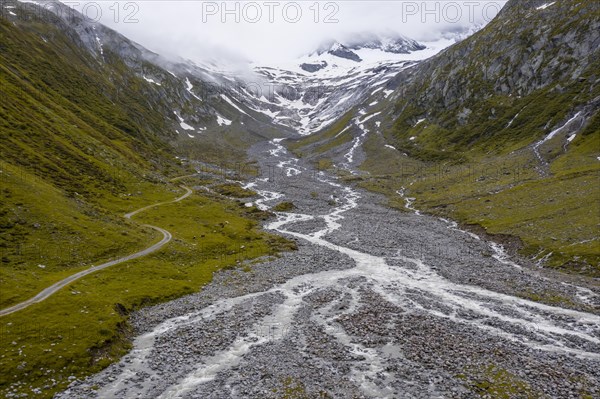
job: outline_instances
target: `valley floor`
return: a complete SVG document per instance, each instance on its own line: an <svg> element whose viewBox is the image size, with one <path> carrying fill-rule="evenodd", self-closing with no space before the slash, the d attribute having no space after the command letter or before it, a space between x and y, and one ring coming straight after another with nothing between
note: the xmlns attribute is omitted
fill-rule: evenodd
<svg viewBox="0 0 600 399"><path fill-rule="evenodd" d="M374 398L499 397L599 397L600 389L600 291L597 286L576 286L557 277L549 277L505 258L501 249L438 218L396 211L384 206L385 198L345 184L291 156L277 140L256 145L250 151L268 174L246 185L261 196L254 203L264 210L288 200L295 209L277 213L277 219L267 222L264 228L296 240L299 250L239 269L219 271L201 292L136 312L131 318L138 335L128 356L87 380L74 382L59 398L87 397L168 398L231 398L370 397Z"/></svg>

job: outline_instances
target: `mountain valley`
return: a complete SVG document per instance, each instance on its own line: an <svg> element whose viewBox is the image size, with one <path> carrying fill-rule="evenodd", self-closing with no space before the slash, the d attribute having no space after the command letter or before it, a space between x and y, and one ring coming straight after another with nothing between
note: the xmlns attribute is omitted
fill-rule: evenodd
<svg viewBox="0 0 600 399"><path fill-rule="evenodd" d="M509 1L492 22L442 34L436 41L417 41L398 34L357 33L353 38L326 40L311 53L279 63L247 63L242 74L230 65L162 56L59 2L2 0L0 7L0 155L0 396L48 398L326 398L330 397L401 398L592 398L600 395L600 243L600 5L593 1Z"/></svg>

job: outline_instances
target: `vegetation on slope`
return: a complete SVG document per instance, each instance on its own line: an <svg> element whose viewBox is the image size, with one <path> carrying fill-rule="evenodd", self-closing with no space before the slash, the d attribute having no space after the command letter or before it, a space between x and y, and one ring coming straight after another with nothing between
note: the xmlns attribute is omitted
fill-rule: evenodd
<svg viewBox="0 0 600 399"><path fill-rule="evenodd" d="M42 302L1 319L0 392L18 391L31 394L33 389L46 387L41 397L47 397L66 386L73 377L79 378L98 371L123 355L129 348L130 331L127 322L129 312L137 308L157 303L195 292L210 281L214 272L224 267L234 267L246 260L276 253L291 248L286 240L260 232L257 222L252 219L252 212L238 203L195 194L187 200L150 209L134 217L138 223L146 223L166 228L173 234L174 240L158 253L113 267L81 279ZM245 272L251 273L251 267L245 267Z"/></svg>
<svg viewBox="0 0 600 399"><path fill-rule="evenodd" d="M126 104L114 103L104 94L117 88L105 75L118 76L114 70L98 70L97 64L84 49L77 47L67 35L53 25L23 18L15 25L4 19L0 19L1 50L0 55L0 84L4 100L0 104L2 202L0 208L1 285L0 306L5 307L28 297L49 283L90 264L141 248L156 238L153 232L133 225L122 218L121 210L134 208L172 195L170 188L161 183L163 173L181 173L166 144L155 134L144 129L129 118L128 98L122 97ZM45 42L40 32L54 40ZM151 111L144 111L152 121Z"/></svg>
<svg viewBox="0 0 600 399"><path fill-rule="evenodd" d="M353 137L346 128L350 125L355 111L350 110L331 126L320 132L297 139L290 140L286 144L287 148L295 155L300 157L304 154L321 154L352 141Z"/></svg>
<svg viewBox="0 0 600 399"><path fill-rule="evenodd" d="M129 220L122 215L142 207L174 199L182 192L170 179L192 173L191 168L178 161L167 141L173 137L172 124L163 111L168 108L131 67L107 47L101 61L80 42L76 33L49 12L34 11L33 5L11 2L20 18L0 18L0 129L2 136L0 148L0 308L5 308L30 298L44 288L82 269L139 251L157 242L162 237L142 224L149 223L170 231L174 239L157 253L93 273L64 288L42 302L0 318L0 397L12 393L49 397L75 379L99 370L126 353L131 335L127 315L134 309L195 292L211 280L213 271L235 266L247 260L295 248L292 243L259 231L257 221L265 214L219 195L195 194L181 202L149 209ZM214 180L184 179L189 185L217 184ZM203 157L202 146L192 155L208 159L218 151ZM240 195L241 188L223 194Z"/></svg>

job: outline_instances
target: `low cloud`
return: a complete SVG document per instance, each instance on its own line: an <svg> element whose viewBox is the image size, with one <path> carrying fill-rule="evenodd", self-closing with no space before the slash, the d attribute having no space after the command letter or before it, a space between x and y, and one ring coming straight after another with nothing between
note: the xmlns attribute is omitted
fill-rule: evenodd
<svg viewBox="0 0 600 399"><path fill-rule="evenodd" d="M488 1L318 1L176 1L148 0L123 2L105 1L63 2L74 7L153 51L166 55L176 55L199 62L205 62L216 59L225 59L240 63L248 61L266 64L280 60L285 60L309 53L326 40L333 39L344 40L359 32L392 32L422 41L431 41L442 36L444 32L465 30L474 25L483 25L490 21L505 4L506 0Z"/></svg>

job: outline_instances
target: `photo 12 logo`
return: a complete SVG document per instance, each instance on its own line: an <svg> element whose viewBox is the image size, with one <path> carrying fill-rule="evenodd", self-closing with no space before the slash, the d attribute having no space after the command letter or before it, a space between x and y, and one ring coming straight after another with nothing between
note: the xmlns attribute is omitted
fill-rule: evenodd
<svg viewBox="0 0 600 399"><path fill-rule="evenodd" d="M61 18L70 21L74 21L80 15L84 17L87 21L96 22L106 22L110 21L116 24L122 23L127 24L132 24L140 22L138 18L140 10L140 6L138 2L130 1L79 1L66 0L62 1L46 1L37 3L37 7L30 13L41 20L45 20L47 13L49 12Z"/></svg>
<svg viewBox="0 0 600 399"><path fill-rule="evenodd" d="M302 21L311 21L315 23L333 24L339 22L338 16L340 9L339 3L335 2L300 2L288 1L284 2L270 1L261 2L247 1L204 1L202 4L202 23L216 22L225 23L278 23L282 22L289 23L298 23Z"/></svg>
<svg viewBox="0 0 600 399"><path fill-rule="evenodd" d="M470 24L482 20L488 22L495 18L502 9L505 1L400 1L401 7L402 23L406 23L411 20L419 19L423 23L439 23L443 22L450 23L456 23L467 20Z"/></svg>

